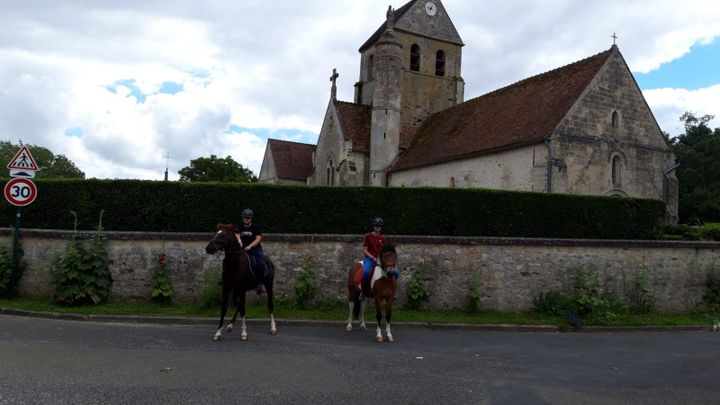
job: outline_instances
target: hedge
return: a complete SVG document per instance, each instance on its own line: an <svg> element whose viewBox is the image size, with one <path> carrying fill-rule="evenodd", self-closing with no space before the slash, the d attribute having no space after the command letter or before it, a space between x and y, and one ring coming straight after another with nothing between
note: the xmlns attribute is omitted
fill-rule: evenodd
<svg viewBox="0 0 720 405"><path fill-rule="evenodd" d="M103 225L105 230L128 231L211 232L217 223L240 223L240 211L249 207L256 212L256 221L266 233L357 234L367 232L371 218L378 216L385 218L387 234L423 235L585 238L618 239L646 239L658 236L665 210L664 204L658 200L502 191L479 189L334 187L281 186L260 184L200 183L145 181L134 180L37 180L38 198L29 206L23 207L22 228L73 229L71 210L76 212L80 221L78 230L96 229L99 212L104 209ZM15 207L4 201L0 214L0 226L14 226Z"/></svg>

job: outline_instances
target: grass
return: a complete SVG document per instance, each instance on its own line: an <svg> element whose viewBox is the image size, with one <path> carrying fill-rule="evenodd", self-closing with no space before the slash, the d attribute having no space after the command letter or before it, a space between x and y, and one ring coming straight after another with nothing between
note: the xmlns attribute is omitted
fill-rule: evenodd
<svg viewBox="0 0 720 405"><path fill-rule="evenodd" d="M219 308L203 308L199 304L166 305L149 302L129 303L113 301L93 306L66 307L47 299L15 298L17 299L0 299L0 307L43 312L47 312L106 315L140 315L163 316L214 317L219 316ZM538 315L531 313L486 312L468 313L460 311L425 311L398 308L393 311L393 320L403 322L456 323L485 324L542 325L553 325L566 328L567 323L563 318ZM709 325L719 317L703 312L685 314L620 315L609 319L597 320L584 320L585 325L610 326L648 326L653 325L664 326ZM346 320L348 315L348 304L341 302L327 302L319 303L308 309L301 309L289 302L281 301L276 303L275 315L281 319ZM264 303L248 305L247 318L267 318L267 309ZM374 308L366 308L365 320L374 322Z"/></svg>

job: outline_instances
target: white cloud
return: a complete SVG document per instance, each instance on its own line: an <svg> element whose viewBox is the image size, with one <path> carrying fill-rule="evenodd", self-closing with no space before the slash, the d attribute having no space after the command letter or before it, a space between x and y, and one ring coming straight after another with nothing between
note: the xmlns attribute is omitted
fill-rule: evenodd
<svg viewBox="0 0 720 405"><path fill-rule="evenodd" d="M674 136L684 133L684 124L678 120L685 111L694 112L697 116L710 115L716 117L707 124L712 128L720 128L720 103L716 102L720 99L720 84L697 90L676 89L670 88L646 90L644 95L649 104L653 106L653 112L662 129L672 136Z"/></svg>
<svg viewBox="0 0 720 405"><path fill-rule="evenodd" d="M164 155L170 153L170 178L192 159L213 154L223 157L229 155L257 173L261 164L266 133L308 142L281 129L294 129L301 133L318 132L329 100L331 68L339 69L338 98L351 101L359 72L358 48L383 21L389 0L318 0L313 2L248 0L210 0L200 3L190 0L100 2L88 0L65 0L61 8L49 2L5 0L0 3L0 67L0 138L42 145L67 156L92 178L162 178L166 162ZM619 45L632 70L647 72L685 54L693 44L706 42L720 35L720 2L694 0L683 2L659 0L648 1L502 0L488 1L479 6L475 0L444 0L444 4L464 42L463 69L467 99L608 49L613 31L619 34ZM718 91L716 86L701 90L649 90L644 93L662 128L672 133L678 115L687 110L714 114ZM118 85L115 95L105 87L129 79L146 95L145 103L136 103L128 87ZM182 84L184 90L176 94L156 94L163 82ZM239 133L226 133L229 125L258 129ZM81 138L64 136L67 128L82 128ZM396 9L405 1L390 1Z"/></svg>

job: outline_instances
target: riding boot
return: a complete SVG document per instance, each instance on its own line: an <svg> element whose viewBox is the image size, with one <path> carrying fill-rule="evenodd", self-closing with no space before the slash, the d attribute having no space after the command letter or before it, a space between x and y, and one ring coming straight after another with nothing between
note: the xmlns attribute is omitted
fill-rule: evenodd
<svg viewBox="0 0 720 405"><path fill-rule="evenodd" d="M368 278L364 278L362 282L362 290L361 294L362 294L366 297L370 296L371 294L370 292L371 290L369 276Z"/></svg>

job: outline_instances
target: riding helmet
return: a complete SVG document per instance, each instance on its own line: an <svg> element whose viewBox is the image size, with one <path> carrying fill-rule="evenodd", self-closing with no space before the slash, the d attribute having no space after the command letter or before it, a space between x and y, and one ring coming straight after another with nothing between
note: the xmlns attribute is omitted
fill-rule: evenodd
<svg viewBox="0 0 720 405"><path fill-rule="evenodd" d="M372 225L375 226L384 226L384 222L382 218L378 217L372 221Z"/></svg>
<svg viewBox="0 0 720 405"><path fill-rule="evenodd" d="M243 209L241 216L244 218L250 218L254 217L254 212L250 209L245 209L244 211Z"/></svg>

